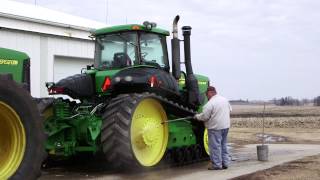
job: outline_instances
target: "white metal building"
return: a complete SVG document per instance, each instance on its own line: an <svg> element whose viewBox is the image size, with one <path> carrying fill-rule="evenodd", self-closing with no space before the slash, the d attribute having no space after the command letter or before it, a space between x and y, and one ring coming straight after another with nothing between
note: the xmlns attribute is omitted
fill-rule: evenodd
<svg viewBox="0 0 320 180"><path fill-rule="evenodd" d="M98 28L105 27L105 24L90 20L74 16L37 6L11 1L1 0L0 11L0 47L13 49L27 53L31 59L31 94L35 97L43 97L48 95L45 86L45 82L56 81L64 77L78 73L89 64L93 64L94 50L94 43L89 37L91 30Z"/></svg>

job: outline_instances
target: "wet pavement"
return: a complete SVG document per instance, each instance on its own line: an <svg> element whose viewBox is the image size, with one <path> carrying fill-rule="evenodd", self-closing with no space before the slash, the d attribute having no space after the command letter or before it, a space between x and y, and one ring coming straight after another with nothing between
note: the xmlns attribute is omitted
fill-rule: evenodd
<svg viewBox="0 0 320 180"><path fill-rule="evenodd" d="M203 179L207 179L211 178L218 179L228 179L242 175L269 168L287 162L302 158L308 156L320 154L320 145L296 144L269 144L269 161L265 162L257 161L256 148L256 143L239 148L231 148L232 160L230 167L226 170L214 171L208 171L207 168L208 162L203 162L185 166L139 172L127 172L117 173L110 171L101 171L94 169L87 169L84 165L76 164L71 170L70 168L58 167L47 169L40 178L41 180L54 179L91 179L112 180L133 179L142 180L173 179L171 180L180 179L186 180Z"/></svg>
<svg viewBox="0 0 320 180"><path fill-rule="evenodd" d="M287 142L289 140L286 137L282 136L275 135L271 134L265 134L260 133L256 134L256 135L260 142L261 141L262 143L263 139L265 143L283 142Z"/></svg>

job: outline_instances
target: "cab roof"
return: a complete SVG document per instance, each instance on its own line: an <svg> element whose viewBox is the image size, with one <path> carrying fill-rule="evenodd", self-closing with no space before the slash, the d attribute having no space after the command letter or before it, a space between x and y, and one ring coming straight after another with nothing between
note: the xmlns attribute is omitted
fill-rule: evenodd
<svg viewBox="0 0 320 180"><path fill-rule="evenodd" d="M18 51L16 51L11 49L1 48L0 46L0 59L18 60L22 60L29 59L29 57L26 53Z"/></svg>
<svg viewBox="0 0 320 180"><path fill-rule="evenodd" d="M126 25L122 25L107 27L95 30L93 33L94 36L98 36L103 34L107 34L116 32L129 31L140 31L151 32L168 36L170 35L169 31L158 28L153 28L150 30L148 30L145 26L137 24L128 24Z"/></svg>

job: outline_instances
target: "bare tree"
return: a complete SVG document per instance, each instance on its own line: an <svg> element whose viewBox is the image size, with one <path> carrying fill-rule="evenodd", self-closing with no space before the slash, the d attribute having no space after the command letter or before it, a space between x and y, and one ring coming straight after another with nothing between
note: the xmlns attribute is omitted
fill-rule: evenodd
<svg viewBox="0 0 320 180"><path fill-rule="evenodd" d="M314 101L314 106L320 106L320 96L319 96L315 98Z"/></svg>
<svg viewBox="0 0 320 180"><path fill-rule="evenodd" d="M286 96L288 97L283 97L279 99L273 99L274 104L280 106L299 106L303 104L303 103L298 100L300 99L295 99L290 96Z"/></svg>

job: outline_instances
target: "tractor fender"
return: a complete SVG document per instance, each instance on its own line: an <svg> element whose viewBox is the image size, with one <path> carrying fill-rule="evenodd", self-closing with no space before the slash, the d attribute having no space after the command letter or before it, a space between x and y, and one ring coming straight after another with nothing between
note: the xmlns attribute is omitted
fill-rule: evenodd
<svg viewBox="0 0 320 180"><path fill-rule="evenodd" d="M124 69L119 72L113 76L111 84L112 84L111 88L114 93L129 93L138 92L136 93L145 92L153 92L157 94L163 95L164 97L173 96L179 97L179 93L180 95L178 84L174 77L169 73L161 69L150 67L136 67ZM150 79L153 78L153 80Z"/></svg>
<svg viewBox="0 0 320 180"><path fill-rule="evenodd" d="M64 89L62 94L64 94L68 95L72 98L77 99L82 99L91 97L94 95L95 91L94 81L92 76L88 74L75 74L77 75L70 76L61 80L54 85L56 87Z"/></svg>

